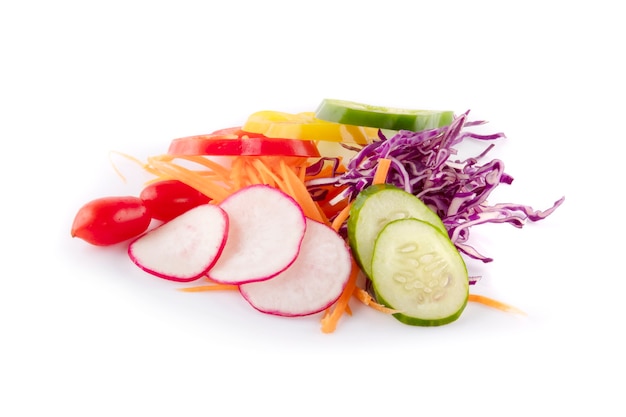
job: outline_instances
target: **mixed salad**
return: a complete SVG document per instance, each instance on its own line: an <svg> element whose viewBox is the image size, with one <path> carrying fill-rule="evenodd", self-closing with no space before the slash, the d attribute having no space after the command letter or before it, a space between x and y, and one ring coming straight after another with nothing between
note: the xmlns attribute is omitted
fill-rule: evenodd
<svg viewBox="0 0 626 417"><path fill-rule="evenodd" d="M90 201L77 211L70 234L96 246L127 245L129 259L148 274L179 283L183 292L235 290L255 309L264 313L292 317L320 314L322 332L332 333L343 316L351 313L350 304L354 299L408 325L435 326L451 323L460 317L468 302L477 302L508 311L520 311L498 301L469 292L479 277L469 274L466 262L469 258L487 263L493 259L472 247L470 228L487 223L507 223L519 228L547 217L565 201L562 197L544 211L522 204L491 204L487 198L498 185L513 183L501 160L487 158L494 142L505 137L502 133L480 134L471 129L485 122L469 119L469 111L458 115L451 111L396 109L325 98L315 111L294 114L278 111L260 111L248 116L241 126L223 128L212 133L174 139L166 153L135 161L152 177L138 196L109 196ZM465 140L488 143L478 155L459 160L456 147Z"/></svg>

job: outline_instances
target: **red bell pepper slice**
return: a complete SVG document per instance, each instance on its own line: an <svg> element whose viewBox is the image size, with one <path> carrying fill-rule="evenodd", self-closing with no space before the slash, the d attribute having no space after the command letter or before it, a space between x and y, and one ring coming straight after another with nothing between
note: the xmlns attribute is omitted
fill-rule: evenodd
<svg viewBox="0 0 626 417"><path fill-rule="evenodd" d="M198 135L175 139L171 143L167 153L171 155L188 155L233 156L286 156L309 157L321 157L315 143L311 141L289 139L269 138L261 134L246 132L239 127L218 130L210 134Z"/></svg>

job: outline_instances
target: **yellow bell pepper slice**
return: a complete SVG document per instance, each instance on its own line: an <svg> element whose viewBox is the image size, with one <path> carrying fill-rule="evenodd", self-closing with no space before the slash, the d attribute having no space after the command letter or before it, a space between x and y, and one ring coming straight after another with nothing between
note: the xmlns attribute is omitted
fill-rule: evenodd
<svg viewBox="0 0 626 417"><path fill-rule="evenodd" d="M270 138L294 139L312 141L326 141L365 144L370 143L378 137L378 129L374 128L342 124L317 119L314 112L288 113L268 110L256 112L249 116L246 122L242 127L243 131L262 134Z"/></svg>

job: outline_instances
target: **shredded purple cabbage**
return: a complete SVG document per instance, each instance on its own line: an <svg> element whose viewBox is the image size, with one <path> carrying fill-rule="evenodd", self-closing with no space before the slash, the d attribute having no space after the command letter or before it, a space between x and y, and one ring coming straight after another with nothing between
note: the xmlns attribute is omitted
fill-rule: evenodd
<svg viewBox="0 0 626 417"><path fill-rule="evenodd" d="M441 217L451 239L459 251L472 258L485 262L494 260L476 251L468 242L472 226L488 223L508 223L520 229L527 221L535 222L548 216L564 202L564 197L558 200L549 209L541 211L522 204L487 204L487 197L500 184L512 184L513 178L504 171L502 160L494 159L481 165L479 161L495 146L491 143L481 154L464 160L452 159L458 153L454 146L467 139L491 141L506 137L503 133L484 135L471 132L465 128L484 124L484 121L468 121L468 111L456 117L449 126L417 132L401 131L388 139L379 130L379 140L360 148L348 165L345 173L329 178L311 180L306 184L313 195L319 186L332 184L345 187L344 192L336 198L353 200L359 192L371 185L380 158L387 158L392 161L386 181L418 197ZM320 169L329 158L323 158L311 170Z"/></svg>

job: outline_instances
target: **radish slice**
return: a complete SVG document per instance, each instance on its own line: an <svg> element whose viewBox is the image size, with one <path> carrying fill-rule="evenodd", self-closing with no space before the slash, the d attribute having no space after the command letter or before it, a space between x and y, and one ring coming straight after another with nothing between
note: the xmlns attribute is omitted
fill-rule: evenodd
<svg viewBox="0 0 626 417"><path fill-rule="evenodd" d="M301 208L290 196L275 188L265 185L253 185L241 189L224 200L219 206L228 214L229 220L228 239L220 257L208 273L209 277L217 282L229 284L240 284L268 279L281 272L293 263L299 251L306 227L305 218Z"/></svg>
<svg viewBox="0 0 626 417"><path fill-rule="evenodd" d="M344 240L331 228L323 224L307 218L306 231L299 254L294 263L283 272L269 280L241 285L239 290L243 296L253 307L262 312L276 315L293 317L309 315L320 312L334 303L340 296L349 278L351 270L351 259L349 250Z"/></svg>
<svg viewBox="0 0 626 417"><path fill-rule="evenodd" d="M225 211L218 206L209 204L204 204L194 208L148 232L131 242L128 249L128 255L133 262L147 272L159 277L175 281L187 282L200 278L211 268L223 250L227 237L229 219Z"/></svg>

